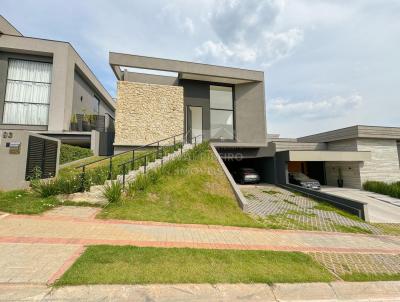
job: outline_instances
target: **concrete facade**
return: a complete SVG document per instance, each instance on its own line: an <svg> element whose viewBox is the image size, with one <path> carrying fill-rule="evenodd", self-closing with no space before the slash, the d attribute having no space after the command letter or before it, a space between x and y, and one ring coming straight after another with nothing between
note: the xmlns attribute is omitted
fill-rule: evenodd
<svg viewBox="0 0 400 302"><path fill-rule="evenodd" d="M360 167L361 182L363 183L369 180L378 180L390 183L393 182L400 181L400 166L399 157L396 140L388 139L369 139L357 139L357 147L359 151L370 151L371 155L371 160L367 160Z"/></svg>
<svg viewBox="0 0 400 302"><path fill-rule="evenodd" d="M227 86L232 87L233 97L233 139L225 138L221 140L237 143L254 143L266 145L266 122L264 72L258 71L196 63L116 53L111 52L109 59L110 64L118 80L151 84L183 87L184 103L182 110L184 116L183 129L189 132L188 117L187 111L189 106L202 107L202 131L203 139L210 139L211 127L211 121L210 92L211 86ZM126 67L141 68L159 71L177 72L177 77L144 74L126 71ZM142 127L152 127L149 125L144 125L142 120ZM155 117L152 122L157 121ZM117 146L120 141L116 141Z"/></svg>
<svg viewBox="0 0 400 302"><path fill-rule="evenodd" d="M114 146L118 147L140 145L145 145L183 132L184 119L183 104L183 88L179 86L160 85L139 83L123 81L118 81L118 91L116 117L115 127L116 131Z"/></svg>
<svg viewBox="0 0 400 302"><path fill-rule="evenodd" d="M362 161L348 162L339 161L325 162L325 168L326 176L328 185L336 186L340 168L345 187L356 188L361 188L364 182L370 180L381 181L389 183L393 182L400 181L400 153L399 149L400 133L400 128L392 127L381 127L367 126L359 125L317 134L299 138L298 140L300 144L323 143L327 145L327 150L344 152L348 151L359 152L370 152L370 158Z"/></svg>
<svg viewBox="0 0 400 302"><path fill-rule="evenodd" d="M89 94L92 98L96 95L101 103L100 107L111 116L114 117L115 105L111 97L90 69L75 50L68 42L40 39L22 36L21 33L17 35L15 31L4 25L8 23L1 15L0 17L0 49L0 129L19 129L34 130L54 132L66 132L70 131L70 126L71 118L74 113L83 113L81 109L86 106L79 104L81 96L86 102ZM44 126L15 125L5 124L2 123L2 114L4 103L7 78L8 62L10 58L29 60L38 60L52 63L52 70L48 124ZM84 87L86 89L78 89Z"/></svg>
<svg viewBox="0 0 400 302"><path fill-rule="evenodd" d="M0 191L20 189L25 189L29 187L29 181L25 181L25 176L27 167L28 145L29 137L34 136L48 140L52 140L58 143L56 168L56 172L58 171L59 163L60 145L61 145L59 140L24 130L12 130L12 137L6 138L3 137L4 132L9 133L11 132L9 131L0 130ZM20 143L20 152L17 154L10 153L10 147L6 147L10 143Z"/></svg>

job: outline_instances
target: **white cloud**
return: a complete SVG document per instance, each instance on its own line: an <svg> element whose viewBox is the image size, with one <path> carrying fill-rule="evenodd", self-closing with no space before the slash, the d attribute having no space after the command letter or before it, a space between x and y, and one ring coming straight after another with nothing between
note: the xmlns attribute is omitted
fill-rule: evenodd
<svg viewBox="0 0 400 302"><path fill-rule="evenodd" d="M193 34L195 30L194 24L192 19L188 17L185 17L183 24L183 26L186 32L190 33L188 34Z"/></svg>
<svg viewBox="0 0 400 302"><path fill-rule="evenodd" d="M36 1L20 0L18 10L15 9L15 0L1 0L2 15L8 19L25 35L60 40L70 41L83 58L110 92L115 93L116 80L108 63L108 52L112 51L183 60L222 64L238 67L252 68L266 71L266 95L269 101L267 107L268 131L280 133L286 136L298 136L316 132L316 120L320 131L356 124L399 126L400 90L398 83L400 76L400 35L400 0L357 0L349 1L313 0L274 1L270 0L204 0L200 1L176 0L129 1L125 0L97 0L75 1L72 7L69 2L45 0ZM362 106L358 107L353 91L362 95ZM63 18L59 18L59 11L63 11ZM318 117L329 117L324 120Z"/></svg>
<svg viewBox="0 0 400 302"><path fill-rule="evenodd" d="M244 63L259 63L267 66L291 54L297 45L302 42L304 36L302 29L295 27L279 31L274 28L277 19L283 11L284 5L283 0L248 0L244 1L232 0L219 1L214 11L210 14L209 23L216 35L216 39L207 40L196 49L196 53L199 58L205 61L211 61L228 62L237 64Z"/></svg>
<svg viewBox="0 0 400 302"><path fill-rule="evenodd" d="M363 100L362 96L355 94L348 97L338 96L323 100L317 101L309 101L293 102L283 99L273 99L267 108L270 112L270 116L277 117L287 117L307 119L322 119L339 117L350 114L355 109L359 108Z"/></svg>
<svg viewBox="0 0 400 302"><path fill-rule="evenodd" d="M185 12L182 7L183 3L177 2L166 2L166 4L161 7L160 12L156 15L158 19L168 27L175 28L182 32L192 35L195 31L195 25L192 18L185 15Z"/></svg>

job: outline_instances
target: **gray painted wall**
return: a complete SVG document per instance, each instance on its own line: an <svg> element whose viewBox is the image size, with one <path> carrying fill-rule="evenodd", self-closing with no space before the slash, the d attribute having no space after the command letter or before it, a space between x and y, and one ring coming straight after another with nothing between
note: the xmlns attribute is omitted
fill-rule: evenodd
<svg viewBox="0 0 400 302"><path fill-rule="evenodd" d="M78 114L86 112L88 114L98 114L103 115L106 113L111 114L109 115L114 116L114 112L105 102L103 98L99 94L95 93L95 91L90 85L87 80L86 80L75 70L74 80L73 97L73 105L72 114ZM94 103L95 95L100 102L98 112L94 112Z"/></svg>
<svg viewBox="0 0 400 302"><path fill-rule="evenodd" d="M236 140L239 143L257 143L266 144L266 123L264 97L264 86L262 82L250 83L233 85L234 89L234 124ZM209 138L210 134L210 85L223 85L223 84L198 81L182 80L178 83L184 87L184 97L185 111L187 106L203 106L203 129L205 138ZM186 111L185 113L185 125L186 123Z"/></svg>
<svg viewBox="0 0 400 302"><path fill-rule="evenodd" d="M275 150L276 152L288 150L306 150L310 151L319 150L326 150L327 148L326 144L324 143L302 143L298 142L282 141L273 141L271 144L275 146Z"/></svg>
<svg viewBox="0 0 400 302"><path fill-rule="evenodd" d="M263 163L262 161L263 167L263 171L264 173L263 178L267 183L276 184L277 182L276 163L276 161L274 157L270 157L266 158L263 158Z"/></svg>
<svg viewBox="0 0 400 302"><path fill-rule="evenodd" d="M27 160L28 144L29 136L34 136L43 138L53 140L58 142L57 161L56 171L58 171L59 165L60 141L56 139L39 135L25 130L16 130L12 132L12 138L3 139L2 134L0 130L0 190L7 190L24 189L29 186L29 182L25 181L25 177ZM5 146L7 142L21 142L21 149L19 154L9 154L9 148ZM5 131L9 133L11 131Z"/></svg>
<svg viewBox="0 0 400 302"><path fill-rule="evenodd" d="M257 82L255 83L239 84L235 86L235 114L236 136L236 140L239 142L250 143L266 143L267 134L265 104L265 97L264 82Z"/></svg>
<svg viewBox="0 0 400 302"><path fill-rule="evenodd" d="M187 106L199 106L203 107L203 122L202 120L203 128L203 133L204 139L210 139L210 92L209 90L210 84L206 82L193 81L187 80L183 80L179 83L184 89L184 111L185 109L184 118L184 128L186 132L187 114Z"/></svg>
<svg viewBox="0 0 400 302"><path fill-rule="evenodd" d="M74 79L75 70L77 69L86 76L88 80L107 101L114 106L114 103L111 97L85 63L69 43L64 42L6 35L0 35L0 51L12 53L21 53L35 55L48 56L53 58L52 83L50 101L48 131L68 131L70 126L70 122L72 111Z"/></svg>

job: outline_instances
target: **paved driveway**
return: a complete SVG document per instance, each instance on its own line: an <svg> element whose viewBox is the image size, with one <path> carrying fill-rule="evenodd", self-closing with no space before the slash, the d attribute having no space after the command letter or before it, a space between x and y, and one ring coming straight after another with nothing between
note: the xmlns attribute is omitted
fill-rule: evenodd
<svg viewBox="0 0 400 302"><path fill-rule="evenodd" d="M321 191L334 195L368 203L368 209L370 222L375 223L400 223L400 200L398 199L389 197L384 195L357 189L348 188L326 187L322 187Z"/></svg>

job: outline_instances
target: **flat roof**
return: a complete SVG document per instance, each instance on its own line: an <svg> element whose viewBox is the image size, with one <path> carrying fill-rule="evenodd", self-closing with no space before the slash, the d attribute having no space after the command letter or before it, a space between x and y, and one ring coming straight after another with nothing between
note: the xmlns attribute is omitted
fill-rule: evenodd
<svg viewBox="0 0 400 302"><path fill-rule="evenodd" d="M360 125L352 126L334 130L315 134L298 138L298 142L328 142L340 140L360 138L390 139L400 140L400 127L392 127L374 126Z"/></svg>
<svg viewBox="0 0 400 302"><path fill-rule="evenodd" d="M58 43L67 45L73 51L77 58L76 65L81 73L85 78L93 87L102 97L106 102L109 105L115 110L115 102L109 93L91 69L79 54L70 42L57 40L24 36L5 34L1 36L6 37L21 39L34 40L39 42L48 43ZM32 51L28 48L24 49L7 48L7 46L0 46L0 51L13 52L17 52L30 53L38 55L41 53L46 53L46 51Z"/></svg>
<svg viewBox="0 0 400 302"><path fill-rule="evenodd" d="M27 36L22 35L7 19L0 15L0 33L4 27L8 31L3 31L2 35L6 37L24 39L47 42L52 43L58 43L67 44L71 48L78 59L80 64L77 64L78 68L87 80L91 83L93 87L112 108L115 109L115 102L109 93L91 69L76 50L70 42L51 39L40 38ZM0 48L13 53L14 49L9 49L3 46ZM29 50L26 51L29 53Z"/></svg>
<svg viewBox="0 0 400 302"><path fill-rule="evenodd" d="M179 74L179 78L214 82L223 81L228 83L233 82L239 83L256 82L260 82L264 81L264 72L262 71L252 70L207 64L176 60L152 57L137 55L111 52L109 54L109 63L118 80L123 80L123 76L124 72L120 68L127 67L172 72L176 72Z"/></svg>
<svg viewBox="0 0 400 302"><path fill-rule="evenodd" d="M20 32L5 18L0 14L0 34L10 34L18 36L23 36L21 32Z"/></svg>

